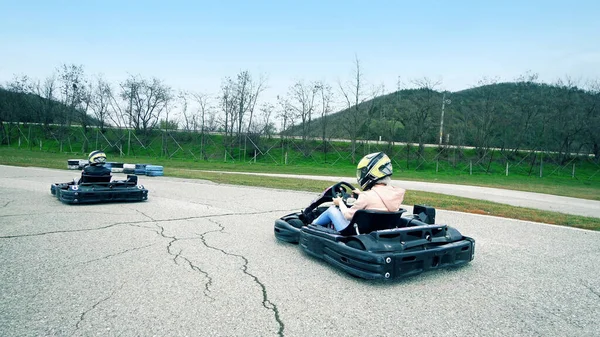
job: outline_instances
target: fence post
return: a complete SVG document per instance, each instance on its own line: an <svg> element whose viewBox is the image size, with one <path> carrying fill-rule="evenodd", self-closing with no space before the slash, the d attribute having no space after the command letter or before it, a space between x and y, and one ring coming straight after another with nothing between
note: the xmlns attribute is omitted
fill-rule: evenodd
<svg viewBox="0 0 600 337"><path fill-rule="evenodd" d="M439 167L439 158L436 162L436 173L438 173Z"/></svg>
<svg viewBox="0 0 600 337"><path fill-rule="evenodd" d="M573 164L572 174L572 178L575 178L575 164Z"/></svg>
<svg viewBox="0 0 600 337"><path fill-rule="evenodd" d="M507 160L506 167L506 176L510 175L509 174L509 165Z"/></svg>
<svg viewBox="0 0 600 337"><path fill-rule="evenodd" d="M127 156L131 155L130 154L131 134L131 130L128 130L128 147Z"/></svg>
<svg viewBox="0 0 600 337"><path fill-rule="evenodd" d="M470 175L472 175L472 160L470 160Z"/></svg>
<svg viewBox="0 0 600 337"><path fill-rule="evenodd" d="M42 140L40 140L40 152L42 149Z"/></svg>
<svg viewBox="0 0 600 337"><path fill-rule="evenodd" d="M21 137L19 137L18 142L18 148L22 147L21 146Z"/></svg>
<svg viewBox="0 0 600 337"><path fill-rule="evenodd" d="M544 177L543 176L543 152L540 157L540 178Z"/></svg>
<svg viewBox="0 0 600 337"><path fill-rule="evenodd" d="M288 153L286 150L285 155L285 165L287 165L288 159L287 161L288 157Z"/></svg>
<svg viewBox="0 0 600 337"><path fill-rule="evenodd" d="M99 130L97 130L96 139L96 144L95 149L98 149L98 144Z"/></svg>

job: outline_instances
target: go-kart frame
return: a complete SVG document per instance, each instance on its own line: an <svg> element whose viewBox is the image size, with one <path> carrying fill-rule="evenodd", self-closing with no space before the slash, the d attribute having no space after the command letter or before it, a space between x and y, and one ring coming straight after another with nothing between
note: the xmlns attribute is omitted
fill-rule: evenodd
<svg viewBox="0 0 600 337"><path fill-rule="evenodd" d="M426 271L463 266L474 260L475 242L473 238L462 235L457 229L447 225L435 223L435 208L423 205L413 205L413 215L403 209L393 212L358 210L349 226L340 232L332 228L311 224L312 220L329 206L323 206L337 196L341 196L344 201L348 200L354 187L348 183L340 182L326 189L305 209L299 212L288 214L275 221L274 231L276 238L282 241L299 244L302 250L312 256L326 261L333 266L359 278L391 280L412 276Z"/></svg>

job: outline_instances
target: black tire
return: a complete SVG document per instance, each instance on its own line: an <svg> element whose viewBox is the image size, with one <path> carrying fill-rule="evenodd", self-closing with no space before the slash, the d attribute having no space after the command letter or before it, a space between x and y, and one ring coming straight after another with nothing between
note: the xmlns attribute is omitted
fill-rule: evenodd
<svg viewBox="0 0 600 337"><path fill-rule="evenodd" d="M363 243L358 240L354 239L352 239L347 242L346 243L346 244L348 247L360 250L366 250L365 245L364 247Z"/></svg>
<svg viewBox="0 0 600 337"><path fill-rule="evenodd" d="M288 219L287 222L294 227L299 229L303 227L304 225L304 224L300 219L296 218L291 218L293 219Z"/></svg>

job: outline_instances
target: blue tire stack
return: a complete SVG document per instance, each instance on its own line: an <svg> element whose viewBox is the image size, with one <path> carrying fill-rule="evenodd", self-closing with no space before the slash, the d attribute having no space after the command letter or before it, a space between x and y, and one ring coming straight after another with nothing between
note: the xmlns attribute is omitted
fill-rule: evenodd
<svg viewBox="0 0 600 337"><path fill-rule="evenodd" d="M146 175L149 176L163 176L164 174L163 170L163 166L153 165L146 165Z"/></svg>
<svg viewBox="0 0 600 337"><path fill-rule="evenodd" d="M147 164L135 164L134 173L137 175L146 175L146 168Z"/></svg>

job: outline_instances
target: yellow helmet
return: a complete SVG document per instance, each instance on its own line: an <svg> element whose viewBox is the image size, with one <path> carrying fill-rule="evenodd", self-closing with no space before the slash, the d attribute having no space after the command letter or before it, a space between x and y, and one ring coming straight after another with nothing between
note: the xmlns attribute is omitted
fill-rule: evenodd
<svg viewBox="0 0 600 337"><path fill-rule="evenodd" d="M104 152L100 150L95 150L90 153L88 159L90 165L104 165L106 161L106 156Z"/></svg>
<svg viewBox="0 0 600 337"><path fill-rule="evenodd" d="M358 183L364 191L365 190L370 189L377 181L387 176L391 176L393 172L391 160L384 152L377 152L376 153L372 153L365 156L358 162L356 174Z"/></svg>

